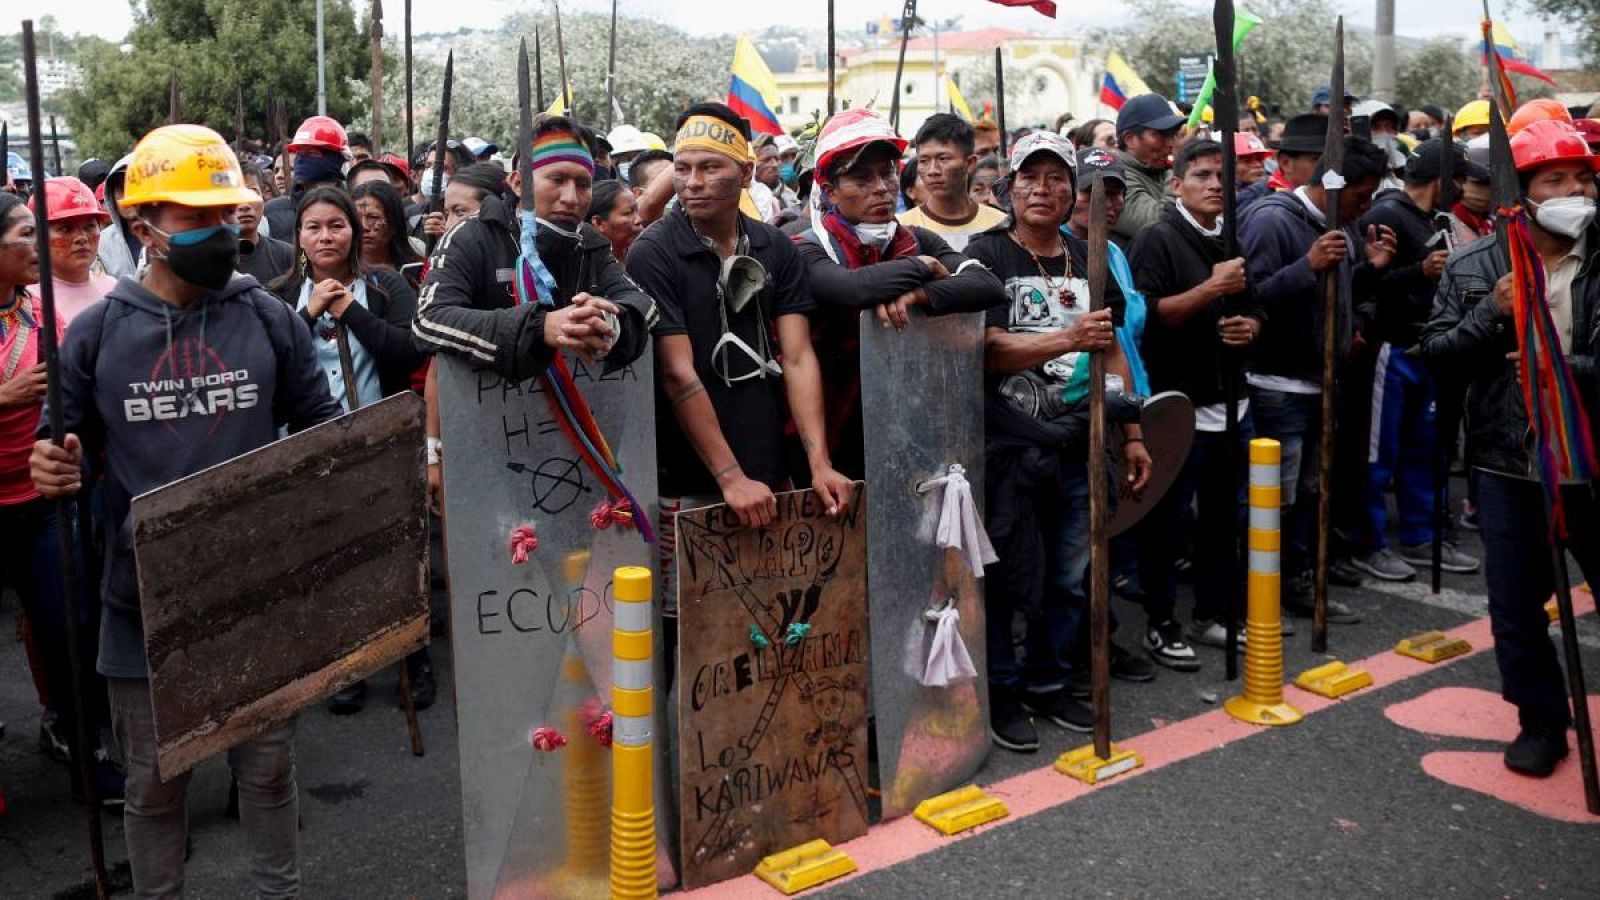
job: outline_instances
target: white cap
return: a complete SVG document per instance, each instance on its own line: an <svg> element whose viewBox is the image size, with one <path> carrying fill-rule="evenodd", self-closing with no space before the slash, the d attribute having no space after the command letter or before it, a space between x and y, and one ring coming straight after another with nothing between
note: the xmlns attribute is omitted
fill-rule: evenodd
<svg viewBox="0 0 1600 900"><path fill-rule="evenodd" d="M631 125L624 124L616 127L605 138L611 146L612 155L640 152L649 149L644 136L639 129Z"/></svg>

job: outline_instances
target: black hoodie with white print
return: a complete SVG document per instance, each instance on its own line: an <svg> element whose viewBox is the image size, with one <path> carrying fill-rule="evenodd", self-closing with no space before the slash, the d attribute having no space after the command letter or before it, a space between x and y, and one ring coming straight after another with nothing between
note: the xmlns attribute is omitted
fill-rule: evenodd
<svg viewBox="0 0 1600 900"><path fill-rule="evenodd" d="M78 434L88 458L104 455L105 555L99 671L109 677L148 678L130 514L131 498L273 442L282 427L293 433L339 416L340 408L331 395L307 325L281 301L264 291L253 277L236 274L227 286L183 310L161 300L132 278L123 276L107 297L80 314L65 337L60 358L62 412L66 432ZM39 437L50 438L48 409L40 422Z"/></svg>

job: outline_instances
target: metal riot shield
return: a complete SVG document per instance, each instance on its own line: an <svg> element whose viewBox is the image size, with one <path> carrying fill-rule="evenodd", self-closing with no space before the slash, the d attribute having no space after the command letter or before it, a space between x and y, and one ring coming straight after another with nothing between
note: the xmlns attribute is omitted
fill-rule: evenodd
<svg viewBox="0 0 1600 900"><path fill-rule="evenodd" d="M1186 462L1194 440L1195 424L1194 405L1184 393L1169 390L1149 397L1141 407L1140 422L1146 448L1152 459L1152 468L1149 481L1138 497L1119 496L1108 529L1108 536L1115 537L1126 532L1155 507L1176 480ZM1112 454L1113 484L1124 484L1122 459L1119 454Z"/></svg>
<svg viewBox="0 0 1600 900"><path fill-rule="evenodd" d="M419 397L405 392L136 497L131 512L161 777L168 781L203 760L285 721L300 709L403 658L426 643L428 631L426 482L424 476L423 405Z"/></svg>
<svg viewBox="0 0 1600 900"><path fill-rule="evenodd" d="M867 626L864 512L859 501L837 519L828 516L812 490L777 494L777 518L769 527L745 530L725 504L682 512L676 518L679 627L677 706L682 865L685 886L694 888L747 873L765 856L818 837L837 843L867 832Z"/></svg>
<svg viewBox="0 0 1600 900"><path fill-rule="evenodd" d="M655 551L631 525L596 526L592 516L607 495L563 431L540 379L515 384L444 355L436 358L444 460L445 526L450 589L467 879L470 898L607 896L610 813L610 753L590 730L608 707L611 684L612 571L622 565L654 567ZM648 358L611 374L568 356L573 376L624 471L624 479L653 519L657 515L653 375ZM522 531L525 562L515 563L511 539ZM658 794L657 813L665 824L670 807ZM670 885L672 867L662 855L663 879Z"/></svg>
<svg viewBox="0 0 1600 900"><path fill-rule="evenodd" d="M964 468L980 518L983 510L984 440L982 314L917 316L903 333L882 328L871 313L860 317L861 398L864 421L868 528L867 570L872 630L872 688L883 819L907 815L921 800L965 784L983 761L989 747L985 658L985 612L980 584L960 553L935 546L931 529L918 526L937 514L938 494L918 489L958 465ZM952 609L959 617L955 624L977 675L940 685L927 683L926 665L941 615Z"/></svg>

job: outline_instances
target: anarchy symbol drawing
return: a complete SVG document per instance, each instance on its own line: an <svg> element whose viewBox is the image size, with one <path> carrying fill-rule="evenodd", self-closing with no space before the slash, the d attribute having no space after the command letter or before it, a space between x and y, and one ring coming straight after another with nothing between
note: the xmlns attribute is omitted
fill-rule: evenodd
<svg viewBox="0 0 1600 900"><path fill-rule="evenodd" d="M583 494L593 491L586 483L583 469L577 460L561 457L551 457L533 467L515 461L507 463L507 468L514 472L528 476L533 508L550 515L559 514L579 502Z"/></svg>

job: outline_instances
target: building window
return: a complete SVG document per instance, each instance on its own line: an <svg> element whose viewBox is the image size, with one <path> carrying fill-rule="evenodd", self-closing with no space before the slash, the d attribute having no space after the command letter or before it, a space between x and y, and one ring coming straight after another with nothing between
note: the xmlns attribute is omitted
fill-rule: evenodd
<svg viewBox="0 0 1600 900"><path fill-rule="evenodd" d="M789 98L788 111L791 114L798 114L800 101L798 96L793 95Z"/></svg>

